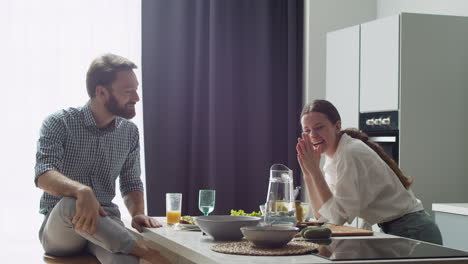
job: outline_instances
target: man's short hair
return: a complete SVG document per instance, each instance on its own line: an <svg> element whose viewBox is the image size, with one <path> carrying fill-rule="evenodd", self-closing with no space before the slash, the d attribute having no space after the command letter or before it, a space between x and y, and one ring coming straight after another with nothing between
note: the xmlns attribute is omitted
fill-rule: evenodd
<svg viewBox="0 0 468 264"><path fill-rule="evenodd" d="M94 98L96 94L96 86L101 85L109 88L113 81L114 82L116 78L117 72L124 71L130 71L138 67L133 63L133 62L123 57L113 54L108 53L100 56L93 60L88 70L86 78L87 91L90 98Z"/></svg>

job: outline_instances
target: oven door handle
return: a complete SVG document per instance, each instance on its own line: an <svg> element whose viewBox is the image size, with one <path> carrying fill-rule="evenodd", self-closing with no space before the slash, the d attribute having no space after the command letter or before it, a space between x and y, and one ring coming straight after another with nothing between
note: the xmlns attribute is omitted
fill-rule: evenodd
<svg viewBox="0 0 468 264"><path fill-rule="evenodd" d="M370 142L371 141L376 142L394 143L396 142L396 136L381 136L377 137L369 137Z"/></svg>

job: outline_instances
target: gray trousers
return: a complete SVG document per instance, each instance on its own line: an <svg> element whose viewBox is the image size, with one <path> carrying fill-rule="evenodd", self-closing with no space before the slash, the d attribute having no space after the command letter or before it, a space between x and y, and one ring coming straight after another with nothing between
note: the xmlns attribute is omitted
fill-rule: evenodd
<svg viewBox="0 0 468 264"><path fill-rule="evenodd" d="M378 225L385 233L394 235L423 241L436 244L443 245L442 235L437 225L427 213L425 210L419 211L407 214L395 220Z"/></svg>
<svg viewBox="0 0 468 264"><path fill-rule="evenodd" d="M123 223L120 219L120 213L117 208L103 208L109 216L99 216L95 233L92 236L87 233L74 230L72 220L76 212L76 198L63 197L56 205L45 217L39 233L39 237L46 254L54 256L68 256L87 251L98 258L102 264L115 263L135 264L139 263L139 258L128 254L136 245L136 238L125 228Z"/></svg>

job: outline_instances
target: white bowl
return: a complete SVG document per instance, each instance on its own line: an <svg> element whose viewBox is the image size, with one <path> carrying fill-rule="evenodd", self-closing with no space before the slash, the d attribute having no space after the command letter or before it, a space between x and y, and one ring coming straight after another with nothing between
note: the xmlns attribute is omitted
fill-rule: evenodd
<svg viewBox="0 0 468 264"><path fill-rule="evenodd" d="M216 240L238 240L242 239L243 235L239 228L246 226L256 226L262 218L258 217L242 216L220 215L212 215L208 216L203 216L195 217L195 222L200 228L204 232L212 236Z"/></svg>
<svg viewBox="0 0 468 264"><path fill-rule="evenodd" d="M249 226L247 227L242 227L241 230L247 240L253 243L256 247L267 248L277 248L282 247L289 243L299 230L299 228L291 226Z"/></svg>

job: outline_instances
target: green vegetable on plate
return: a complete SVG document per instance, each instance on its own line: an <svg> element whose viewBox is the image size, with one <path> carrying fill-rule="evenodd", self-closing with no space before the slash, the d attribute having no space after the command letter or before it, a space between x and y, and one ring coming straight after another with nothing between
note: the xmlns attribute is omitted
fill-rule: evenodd
<svg viewBox="0 0 468 264"><path fill-rule="evenodd" d="M253 211L250 213L249 214L244 212L244 210L231 210L230 213L230 215L247 216L260 216L262 215L261 211Z"/></svg>

